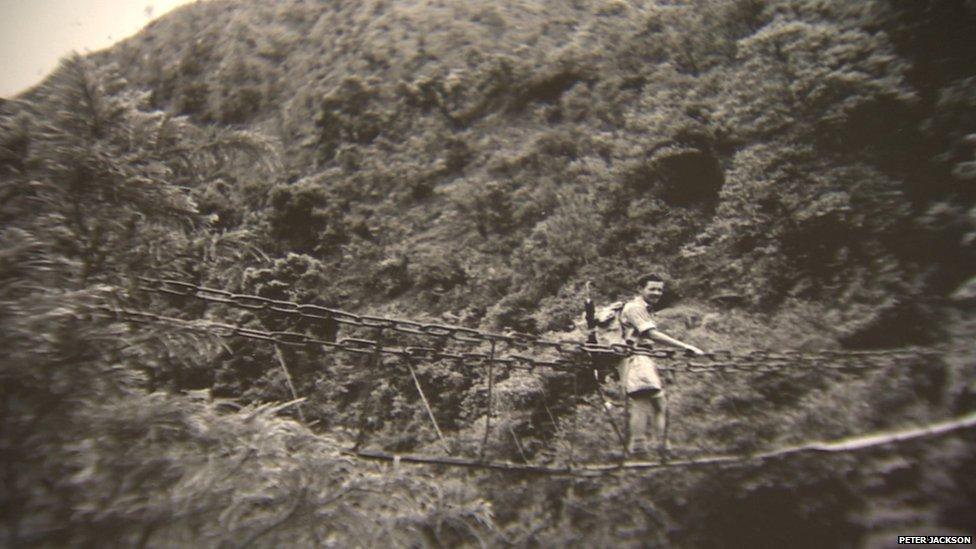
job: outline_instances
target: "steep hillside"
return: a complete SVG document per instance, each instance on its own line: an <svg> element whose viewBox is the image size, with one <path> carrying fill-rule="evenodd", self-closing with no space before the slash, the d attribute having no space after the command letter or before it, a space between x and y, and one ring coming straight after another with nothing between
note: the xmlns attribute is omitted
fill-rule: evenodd
<svg viewBox="0 0 976 549"><path fill-rule="evenodd" d="M948 158L939 148L957 150L973 121L947 122L945 108L964 110L968 49L942 50L943 63L918 69L914 64L927 25L942 25L953 10L972 17L960 4L948 5L918 22L918 7L764 2L665 4L626 2L509 3L486 7L465 2L201 3L164 19L110 53L133 83L153 90L153 103L204 122L244 125L280 139L289 175L274 183L267 205L277 252L307 253L335 268L345 301L370 306L393 303L409 312L432 311L528 330L561 328L575 309L581 281L590 278L607 299L626 291L621 280L655 265L670 271L684 296L701 300L732 294L741 305L769 312L791 299L823 303L839 317L836 335L856 345L930 341L933 334L899 333L883 341L867 333L922 313L929 296L947 295L973 272L971 192L949 172L967 157ZM303 200L312 201L314 213L292 209ZM950 36L964 28L962 20L949 27Z"/></svg>
<svg viewBox="0 0 976 549"><path fill-rule="evenodd" d="M727 350L750 363L668 374L673 460L728 453L743 456L820 441L914 428L963 416L976 410L976 276L976 91L973 2L853 2L812 0L513 0L490 4L456 0L281 1L211 0L180 8L123 43L87 58L71 56L42 85L0 107L0 284L3 487L4 545L282 545L886 546L895 534L970 533L976 510L972 429L847 450L813 452L730 464L618 472L597 478L372 465L344 456L343 449L464 456L549 465L619 460L612 421L624 421L623 401L612 378L443 359L417 360L234 337L283 330L334 340L337 326L218 302L140 291L139 276L168 277L221 290L416 320L574 340L587 280L598 303L630 297L636 275L659 270L670 282L657 318L667 332L710 351ZM342 325L338 336L466 352L493 353L496 346ZM117 319L118 306L143 311L137 322ZM499 353L529 352L499 343ZM241 325L214 331L211 321Z"/></svg>

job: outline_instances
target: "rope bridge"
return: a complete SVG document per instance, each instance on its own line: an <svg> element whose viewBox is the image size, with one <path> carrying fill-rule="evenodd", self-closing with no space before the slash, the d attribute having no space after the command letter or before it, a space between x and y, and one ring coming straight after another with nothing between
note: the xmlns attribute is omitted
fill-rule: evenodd
<svg viewBox="0 0 976 549"><path fill-rule="evenodd" d="M939 355L933 350L916 348L857 351L776 352L763 350L745 352L713 351L696 357L684 351L651 349L618 344L609 345L550 340L532 334L509 332L503 334L481 331L466 327L359 314L319 305L296 303L201 286L182 281L140 277L138 289L152 293L189 298L251 311L262 311L323 324L334 334L338 325L376 330L376 337L323 338L295 331L271 331L203 320L192 321L115 306L96 307L95 315L133 323L160 324L178 329L203 332L223 338L240 337L284 347L320 348L329 351L371 356L376 367L381 364L380 356L393 356L405 364L439 440L450 455L451 450L438 423L414 367L418 361L452 360L464 365L482 365L487 371L487 397L483 435L477 460L454 456L402 455L359 449L364 440L362 420L356 445L346 454L366 459L492 469L549 474L597 475L622 471L751 462L804 453L848 451L974 427L976 414L903 433L887 433L843 441L815 443L744 456L717 455L675 460L647 461L628 461L624 439L610 412L600 405L621 444L621 458L612 464L584 464L575 462L580 374L596 373L593 360L641 355L666 361L657 368L670 375L673 384L677 373L752 373L775 372L791 368L861 371L900 360L914 360ZM525 463L488 460L486 454L494 408L495 366L511 370L533 371L542 368L573 374L573 417L567 466L528 464L516 433L510 432ZM439 340L436 346L393 346L385 344L387 332ZM459 344L487 344L488 352L461 352L447 349L447 342ZM279 353L279 358L295 397L293 385ZM555 424L547 404L546 409Z"/></svg>

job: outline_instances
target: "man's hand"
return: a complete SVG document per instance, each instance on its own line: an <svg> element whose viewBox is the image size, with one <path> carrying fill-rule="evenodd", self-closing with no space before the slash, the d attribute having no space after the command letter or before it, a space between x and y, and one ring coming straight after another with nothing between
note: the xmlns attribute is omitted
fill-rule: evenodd
<svg viewBox="0 0 976 549"><path fill-rule="evenodd" d="M690 345L687 345L683 348L689 353L696 356L701 356L705 354L702 350L694 346Z"/></svg>

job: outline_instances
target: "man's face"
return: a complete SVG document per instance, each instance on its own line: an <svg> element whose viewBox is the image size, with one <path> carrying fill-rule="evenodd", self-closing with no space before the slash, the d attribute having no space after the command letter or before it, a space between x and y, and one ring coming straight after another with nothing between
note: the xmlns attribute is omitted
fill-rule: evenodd
<svg viewBox="0 0 976 549"><path fill-rule="evenodd" d="M648 304L653 305L658 302L663 294L664 283L659 281L648 281L641 289L641 295Z"/></svg>

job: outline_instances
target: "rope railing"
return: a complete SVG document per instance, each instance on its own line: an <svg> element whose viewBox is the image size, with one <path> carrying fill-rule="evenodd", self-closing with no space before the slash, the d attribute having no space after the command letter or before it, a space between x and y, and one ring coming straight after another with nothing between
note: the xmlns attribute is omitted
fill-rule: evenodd
<svg viewBox="0 0 976 549"><path fill-rule="evenodd" d="M182 281L140 277L140 290L196 299L256 311L265 311L315 321L392 331L407 335L444 338L463 343L505 343L511 348L523 350L529 347L542 347L563 356L578 357L623 357L642 355L657 359L685 362L684 371L691 373L710 371L774 371L800 363L810 366L843 370L870 368L888 361L937 356L937 351L918 348L867 350L776 351L758 350L737 353L729 350L716 350L697 355L684 350L647 348L622 344L597 344L580 341L557 341L522 332L499 334L461 326L421 322L396 318L356 314L336 308L279 300L206 287ZM487 353L451 353L431 347L411 346L408 351L415 359L451 359L469 362L487 362L491 359ZM558 359L547 360L512 352L508 357L493 360L523 365L562 368L572 367L573 360ZM279 338L291 339L293 346L321 342L306 335L279 331Z"/></svg>
<svg viewBox="0 0 976 549"><path fill-rule="evenodd" d="M332 341L293 331L271 331L248 328L242 326L204 320L190 321L173 317L129 309L108 307L97 307L92 310L105 318L144 324L162 324L181 329L208 333L222 338L239 337L287 347L301 347L318 346L331 350L364 355L380 354L410 359L451 360L470 362L481 362L505 366L511 369L532 370L536 368L573 369L574 362L567 360L550 361L537 359L525 355L493 356L480 353L455 353L428 347L407 346L403 347L386 346L376 340L349 337Z"/></svg>
<svg viewBox="0 0 976 549"><path fill-rule="evenodd" d="M98 311L118 319L138 323L162 323L181 328L208 332L219 337L241 337L275 344L287 347L301 347L318 346L328 349L358 354L369 355L376 353L419 360L447 360L460 361L466 364L497 364L510 369L533 370L537 368L545 368L568 372L593 369L592 358L596 356L607 356L596 353L575 354L568 358L556 358L549 360L521 353L511 353L498 357L493 353L458 352L422 346L384 346L377 340L352 337L343 338L333 341L293 331L270 331L211 321L192 321L124 308L102 307ZM680 373L771 372L778 371L797 364L778 360L757 364L749 362L722 362L712 363L686 359L682 362L658 365L659 371ZM875 365L872 363L833 365L826 359L805 362L805 366L813 365L836 370L861 370ZM894 354L889 356L931 356L935 354L930 352L923 354Z"/></svg>

